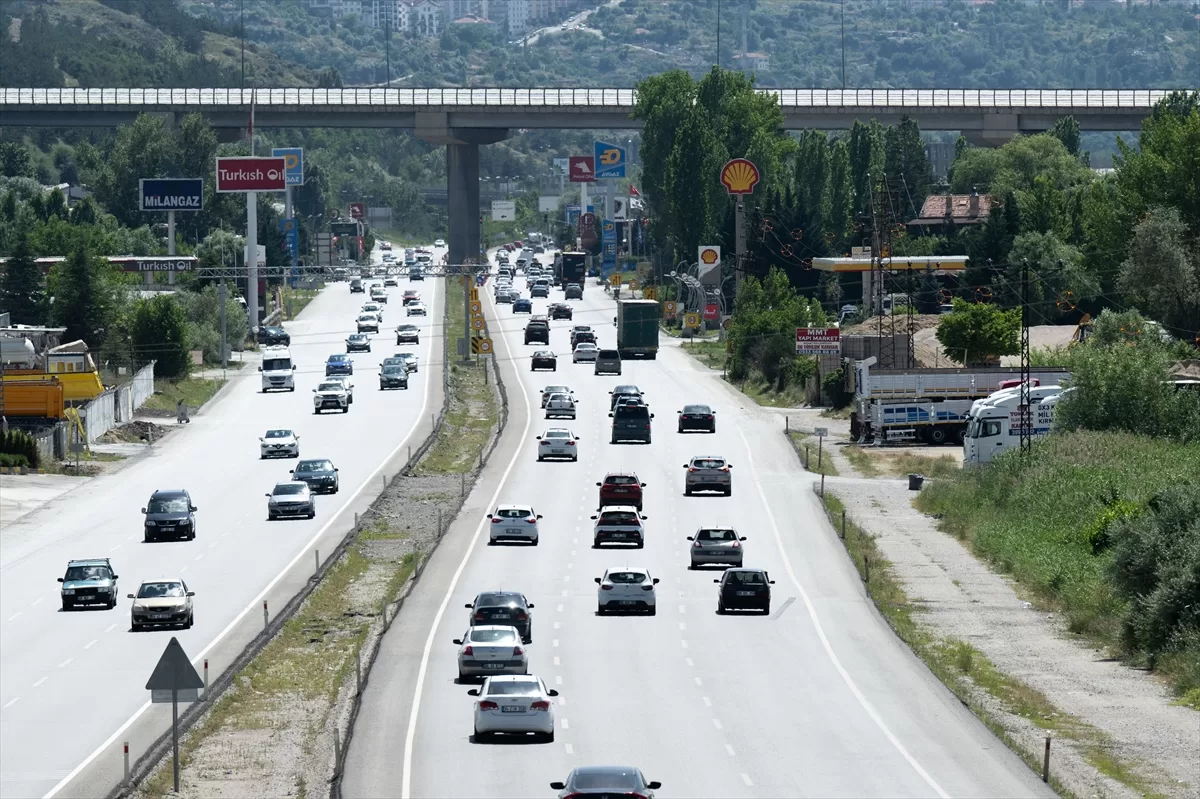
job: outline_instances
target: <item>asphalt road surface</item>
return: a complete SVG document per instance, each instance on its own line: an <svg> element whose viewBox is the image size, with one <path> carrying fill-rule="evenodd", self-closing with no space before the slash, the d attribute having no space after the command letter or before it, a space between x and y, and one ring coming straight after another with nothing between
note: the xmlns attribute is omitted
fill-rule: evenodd
<svg viewBox="0 0 1200 799"><path fill-rule="evenodd" d="M438 409L428 402L428 383L441 380L441 279L408 284L405 269L398 288L391 288L381 333L373 338L373 352L354 354L355 401L348 413L312 414L312 390L323 377L326 356L343 351L365 296L349 293L348 283L330 284L288 328L292 337L291 353L297 365L296 392L263 394L256 366L248 365L191 424L172 433L147 456L115 474L94 479L5 528L0 547L0 797L40 797L53 790L131 717L142 714L149 697L143 687L168 640L175 634L191 657L199 659L247 612L260 613L255 598L320 536L338 511L366 487L378 493L377 470L400 449L416 425ZM300 435L301 457L330 457L340 470L340 494L318 496L315 520L266 521L266 493L294 467L296 460L259 460L259 436L274 427L293 428ZM190 629L130 633L130 594L144 578L181 577L195 593L195 626ZM61 610L57 582L70 558L111 557L119 577L121 600L115 609ZM198 508L195 541L143 544L141 509L155 488L188 488ZM421 364L407 391L380 392L377 380L379 361L399 350L417 351ZM422 291L432 315L405 319L400 294L410 286ZM420 346L396 346L394 328L409 321L423 328Z"/></svg>
<svg viewBox="0 0 1200 799"><path fill-rule="evenodd" d="M663 785L658 796L699 797L1006 797L1054 795L924 668L875 612L780 428L779 417L744 405L743 398L674 346L664 346L657 360L626 362L623 376L594 376L592 366L570 364L567 321L552 323L551 345L560 357L557 373L530 373L529 354L542 345L523 346L524 317L488 304L491 324L507 382L512 414L504 445L386 637L372 673L346 763L346 797L553 797L549 784L579 764L635 765ZM471 686L456 684L456 639L467 629L467 604L478 591L521 590L534 604L530 669L559 691L555 743L473 743ZM715 615L717 569L688 571L688 537L700 524L733 524L747 537L745 565L766 568L776 582L771 616ZM609 471L633 469L646 484L647 545L644 550L590 547L598 481ZM595 582L607 566L645 566L660 582L656 617L598 617ZM656 416L651 444L609 444L609 389L627 383L638 384ZM487 546L486 512L497 502L531 503L542 516L539 546ZM683 496L683 464L701 453L726 456L735 468L733 496ZM615 345L614 302L590 281L572 324L592 324L602 347ZM536 462L536 436L550 426L569 426L581 437L579 462ZM570 384L580 400L578 421L542 420L538 391L547 384ZM688 402L706 402L717 409L717 434L676 433L676 412ZM534 313L544 313L547 301L538 299Z"/></svg>

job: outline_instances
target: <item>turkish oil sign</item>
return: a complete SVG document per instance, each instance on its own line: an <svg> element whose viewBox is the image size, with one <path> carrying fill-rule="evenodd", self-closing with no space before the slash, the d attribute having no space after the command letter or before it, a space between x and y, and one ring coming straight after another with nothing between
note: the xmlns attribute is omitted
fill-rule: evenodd
<svg viewBox="0 0 1200 799"><path fill-rule="evenodd" d="M840 334L840 328L817 328L809 327L803 328L797 327L795 334L797 355L839 355L841 351Z"/></svg>
<svg viewBox="0 0 1200 799"><path fill-rule="evenodd" d="M257 191L284 191L286 187L286 165L284 157L217 157L216 162L216 191L220 193L233 193Z"/></svg>
<svg viewBox="0 0 1200 799"><path fill-rule="evenodd" d="M144 212L163 211L201 211L203 207L203 179L139 179L139 210Z"/></svg>

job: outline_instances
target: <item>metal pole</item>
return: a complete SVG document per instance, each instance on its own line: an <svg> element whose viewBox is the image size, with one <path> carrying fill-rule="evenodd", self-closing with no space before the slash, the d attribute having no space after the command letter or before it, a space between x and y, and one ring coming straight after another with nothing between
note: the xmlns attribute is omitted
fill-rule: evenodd
<svg viewBox="0 0 1200 799"><path fill-rule="evenodd" d="M745 202L740 196L735 205L735 283L734 294L735 298L739 295L743 277L744 264L746 253L745 214Z"/></svg>
<svg viewBox="0 0 1200 799"><path fill-rule="evenodd" d="M290 220L294 218L293 209L293 186L288 184L285 188L285 204L284 219ZM293 267L298 266L299 244L299 233L297 229L296 234L296 249L289 248L289 264Z"/></svg>
<svg viewBox="0 0 1200 799"><path fill-rule="evenodd" d="M130 767L129 742L125 741L123 745L124 775L123 784L128 784L130 776Z"/></svg>
<svg viewBox="0 0 1200 799"><path fill-rule="evenodd" d="M209 682L209 665L208 660L206 657L203 662L204 699L208 700Z"/></svg>
<svg viewBox="0 0 1200 799"><path fill-rule="evenodd" d="M314 563L315 561L314 575L319 573L320 567L320 561L319 550L314 549Z"/></svg>
<svg viewBox="0 0 1200 799"><path fill-rule="evenodd" d="M841 0L840 6L841 26L841 67L842 89L846 90L846 64L845 41L845 0Z"/></svg>
<svg viewBox="0 0 1200 799"><path fill-rule="evenodd" d="M176 256L176 219L174 210L168 210L167 215L167 220L168 256ZM171 269L168 273L168 284L173 285L176 281L175 269Z"/></svg>
<svg viewBox="0 0 1200 799"><path fill-rule="evenodd" d="M227 325L226 310L226 306L227 290L224 278L221 278L218 287L219 310L221 345L221 362L223 371L228 367L228 361Z"/></svg>
<svg viewBox="0 0 1200 799"><path fill-rule="evenodd" d="M178 690L174 685L172 688L172 732L173 754L173 771L174 791L177 795L180 791L179 737L178 728Z"/></svg>
<svg viewBox="0 0 1200 799"><path fill-rule="evenodd" d="M469 343L471 336L470 291L473 276L468 271L463 273L464 301L464 337ZM463 361L471 361L469 349L463 356Z"/></svg>
<svg viewBox="0 0 1200 799"><path fill-rule="evenodd" d="M1051 740L1051 736L1046 736L1045 739L1044 751L1043 772L1042 778L1043 782L1048 783L1050 764Z"/></svg>
<svg viewBox="0 0 1200 799"><path fill-rule="evenodd" d="M247 279L247 301L250 317L250 328L252 334L256 334L259 323L258 307L259 297L257 254L258 239L257 222L257 192L247 192L246 197L247 222L246 253Z"/></svg>
<svg viewBox="0 0 1200 799"><path fill-rule="evenodd" d="M823 437L818 437L818 470L823 472Z"/></svg>
<svg viewBox="0 0 1200 799"><path fill-rule="evenodd" d="M269 625L269 617L268 604L267 600L263 600L263 609L264 629Z"/></svg>

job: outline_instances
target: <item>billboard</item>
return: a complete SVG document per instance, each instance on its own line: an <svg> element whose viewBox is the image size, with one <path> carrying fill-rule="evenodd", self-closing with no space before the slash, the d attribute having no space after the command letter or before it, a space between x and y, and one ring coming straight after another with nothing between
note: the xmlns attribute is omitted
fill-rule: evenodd
<svg viewBox="0 0 1200 799"><path fill-rule="evenodd" d="M283 158L285 162L285 170L286 186L304 185L303 148L273 148L272 157Z"/></svg>
<svg viewBox="0 0 1200 799"><path fill-rule="evenodd" d="M601 265L602 273L607 273L616 268L616 256L617 244L616 225L613 220L604 220L602 224L602 263Z"/></svg>
<svg viewBox="0 0 1200 799"><path fill-rule="evenodd" d="M217 157L216 162L216 191L220 193L236 193L258 191L283 191L286 187L286 167L284 158L264 157Z"/></svg>
<svg viewBox="0 0 1200 799"><path fill-rule="evenodd" d="M808 327L804 328L796 328L796 355L840 355L841 351L840 332L839 328L821 328Z"/></svg>
<svg viewBox="0 0 1200 799"><path fill-rule="evenodd" d="M698 275L701 283L710 286L716 286L720 284L721 261L721 247L713 245L703 245L698 248Z"/></svg>
<svg viewBox="0 0 1200 799"><path fill-rule="evenodd" d="M570 162L568 158L554 158L552 162L554 167L560 170L563 175L569 175L570 167Z"/></svg>
<svg viewBox="0 0 1200 799"><path fill-rule="evenodd" d="M356 236L360 235L360 224L356 222L341 222L329 223L330 231L333 235L338 237L349 236Z"/></svg>
<svg viewBox="0 0 1200 799"><path fill-rule="evenodd" d="M348 204L350 217L356 220L362 220L366 214L366 204L362 202L353 202Z"/></svg>
<svg viewBox="0 0 1200 799"><path fill-rule="evenodd" d="M203 211L203 179L139 179L139 210L144 212L157 211Z"/></svg>
<svg viewBox="0 0 1200 799"><path fill-rule="evenodd" d="M493 221L511 221L515 220L515 201L507 200L493 200L491 209Z"/></svg>
<svg viewBox="0 0 1200 799"><path fill-rule="evenodd" d="M571 156L569 159L569 172L568 177L571 182L594 182L596 178L595 175L595 159L591 156Z"/></svg>
<svg viewBox="0 0 1200 799"><path fill-rule="evenodd" d="M557 211L561 200L560 196L553 196L543 195L539 197L539 212L544 213L552 213Z"/></svg>
<svg viewBox="0 0 1200 799"><path fill-rule="evenodd" d="M624 148L614 144L598 141L594 143L594 174L596 179L624 178L626 174L626 152Z"/></svg>
<svg viewBox="0 0 1200 799"><path fill-rule="evenodd" d="M629 198L617 196L613 200L613 220L618 221L626 221L628 218L628 212Z"/></svg>

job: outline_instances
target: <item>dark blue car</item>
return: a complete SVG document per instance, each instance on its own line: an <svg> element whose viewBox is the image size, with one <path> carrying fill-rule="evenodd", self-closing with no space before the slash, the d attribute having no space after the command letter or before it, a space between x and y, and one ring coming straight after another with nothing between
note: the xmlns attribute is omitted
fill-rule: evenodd
<svg viewBox="0 0 1200 799"><path fill-rule="evenodd" d="M532 314L533 306L531 299L527 298L518 298L513 303L513 313L527 313Z"/></svg>
<svg viewBox="0 0 1200 799"><path fill-rule="evenodd" d="M353 363L349 356L343 353L339 353L330 355L327 360L325 370L325 375L330 376L353 375Z"/></svg>

